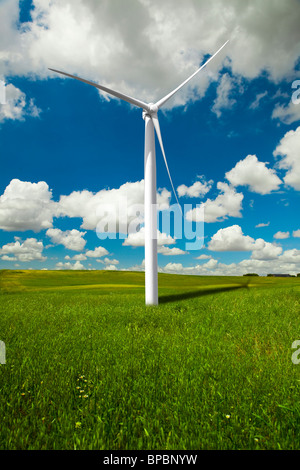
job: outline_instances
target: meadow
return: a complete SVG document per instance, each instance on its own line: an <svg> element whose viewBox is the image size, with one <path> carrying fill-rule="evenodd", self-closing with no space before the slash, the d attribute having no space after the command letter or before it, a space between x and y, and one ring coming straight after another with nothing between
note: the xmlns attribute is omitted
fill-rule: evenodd
<svg viewBox="0 0 300 470"><path fill-rule="evenodd" d="M44 450L49 449L151 450L300 449L300 364L292 363L292 343L300 338L300 278L224 277L206 277L159 274L159 307L144 307L144 273L133 272L85 271L30 271L2 270L0 274L0 339L6 344L6 364L0 364L0 449Z"/></svg>

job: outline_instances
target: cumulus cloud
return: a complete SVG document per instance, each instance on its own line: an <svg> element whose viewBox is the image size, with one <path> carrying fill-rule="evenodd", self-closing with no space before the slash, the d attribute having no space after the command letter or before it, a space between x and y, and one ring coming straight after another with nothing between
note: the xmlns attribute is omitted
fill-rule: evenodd
<svg viewBox="0 0 300 470"><path fill-rule="evenodd" d="M292 250L286 250L282 255L280 258L280 260L285 262L288 263L299 264L300 262L300 250L294 249L290 249Z"/></svg>
<svg viewBox="0 0 300 470"><path fill-rule="evenodd" d="M99 229L99 224L103 219L109 226L115 234L122 228L126 232L132 223L138 220L143 222L144 204L144 181L125 183L118 188L104 189L96 193L88 191L74 191L68 195L62 195L58 202L53 201L52 192L46 182L42 181L34 183L13 179L0 197L0 229L7 231L24 231L31 230L37 232L46 229L53 229L53 217L78 217L82 219L82 228L89 230ZM171 193L162 187L157 193L158 210L164 210L169 208L170 204ZM62 238L67 244L66 237L56 230L47 232L52 235L59 242ZM76 235L76 231L71 234L73 240ZM68 240L70 240L70 234L68 234ZM76 251L81 249L79 245Z"/></svg>
<svg viewBox="0 0 300 470"><path fill-rule="evenodd" d="M277 164L280 169L287 170L284 180L285 184L297 190L300 190L300 160L299 156L300 154L300 126L294 131L292 130L286 133L275 150L274 155L278 160Z"/></svg>
<svg viewBox="0 0 300 470"><path fill-rule="evenodd" d="M198 275L211 275L211 274L215 275L215 269L218 265L218 261L214 259L210 259L210 260L202 264L198 264L194 266L189 266L185 267L180 263L169 263L162 268L160 268L160 272L171 273L175 274Z"/></svg>
<svg viewBox="0 0 300 470"><path fill-rule="evenodd" d="M56 263L56 269L59 270L84 270L86 269L79 260L74 263L66 262L67 263L60 262Z"/></svg>
<svg viewBox="0 0 300 470"><path fill-rule="evenodd" d="M18 179L13 179L0 197L0 229L7 231L25 231L30 230L37 232L52 227L53 218L57 211L57 206L52 200L52 193L46 182L42 181L35 183L21 181Z"/></svg>
<svg viewBox="0 0 300 470"><path fill-rule="evenodd" d="M290 233L289 232L285 232L279 231L278 232L274 234L274 238L277 239L286 239L290 237Z"/></svg>
<svg viewBox="0 0 300 470"><path fill-rule="evenodd" d="M189 187L183 184L178 187L177 190L178 196L181 197L187 196L193 198L202 197L210 191L212 183L214 182L210 181L208 182L204 181L203 183L200 181L196 181L194 184Z"/></svg>
<svg viewBox="0 0 300 470"><path fill-rule="evenodd" d="M108 252L104 247L100 246L99 246L94 249L95 250L90 250L86 251L85 255L88 257L93 258L100 258L108 254Z"/></svg>
<svg viewBox="0 0 300 470"><path fill-rule="evenodd" d="M9 84L4 87L5 104L1 104L0 109L0 123L6 120L17 120L21 121L25 119L26 116L38 117L41 111L34 103L33 99L28 100L24 92L23 92L12 84Z"/></svg>
<svg viewBox="0 0 300 470"><path fill-rule="evenodd" d="M68 260L83 261L87 259L86 255L85 255L82 253L75 255L72 257L71 257L68 255L65 256L65 259Z"/></svg>
<svg viewBox="0 0 300 470"><path fill-rule="evenodd" d="M159 266L158 271L164 273L194 275L235 276L239 276L251 272L255 272L265 277L268 273L285 273L295 275L300 272L300 250L294 249L285 251L281 253L281 248L276 245L268 243L261 239L256 240L252 239L254 243L252 247L257 248L255 253L253 252L250 258L244 259L238 263L233 263L227 264L211 258L207 262L190 266L185 266L181 263L168 263L164 266ZM139 271L144 270L144 262L140 265L136 265L126 269L130 271Z"/></svg>
<svg viewBox="0 0 300 470"><path fill-rule="evenodd" d="M242 193L237 193L235 189L227 184L226 183L218 182L217 187L221 194L219 194L215 200L208 199L198 207L187 212L186 217L187 221L194 221L199 222L203 221L203 207L204 209L204 220L206 223L210 223L218 221L222 221L230 217L241 217L242 201L244 197Z"/></svg>
<svg viewBox="0 0 300 470"><path fill-rule="evenodd" d="M299 52L299 4L297 0L266 0L253 5L247 2L215 0L208 5L205 0L180 2L153 0L143 0L104 2L93 0L51 0L32 0L31 22L19 25L19 0L3 0L0 5L1 30L0 53L2 58L0 74L37 76L43 78L48 76L47 66L51 66L95 80L141 99L152 101L159 98L179 84L197 68L207 54L212 54L230 37L230 45L209 67L209 73L203 73L201 78L189 84L168 106L183 104L204 94L211 81L217 77L225 56L229 56L233 73L250 79L258 77L264 70L273 81L292 75Z"/></svg>
<svg viewBox="0 0 300 470"><path fill-rule="evenodd" d="M4 255L0 258L4 261L16 261L17 259L17 257L10 256L6 255Z"/></svg>
<svg viewBox="0 0 300 470"><path fill-rule="evenodd" d="M34 238L28 238L23 242L17 237L15 237L15 242L10 243L3 245L0 249L0 255L4 255L1 260L6 260L10 261L17 260L23 262L35 261L36 260L40 261L44 261L48 258L42 255L43 249L44 247L42 242Z"/></svg>
<svg viewBox="0 0 300 470"><path fill-rule="evenodd" d="M235 225L222 229L215 233L208 244L208 249L212 251L222 252L223 251L230 251L237 252L250 251L252 252L251 259L260 260L267 260L276 259L282 252L282 248L276 244L267 242L260 238L256 240L248 235L244 235L240 225Z"/></svg>
<svg viewBox="0 0 300 470"><path fill-rule="evenodd" d="M115 233L120 231L124 233L128 230L128 226L136 220L143 221L144 205L144 180L136 182L128 182L115 189L104 189L96 193L91 192L86 190L82 191L75 191L68 195L60 197L59 206L62 215L70 217L79 217L83 219L81 228L89 230L97 229L101 234L106 225L112 230L107 230ZM168 209L171 196L170 192L163 188L157 192L157 202L159 210Z"/></svg>
<svg viewBox="0 0 300 470"><path fill-rule="evenodd" d="M232 263L228 264L212 259L209 266L208 263L202 264L198 264L194 266L184 266L180 263L169 263L165 266L158 269L161 272L176 274L195 275L234 276L241 276L246 273L255 272L261 276L265 276L270 273L283 273L295 275L300 272L300 250L294 250L296 249L286 251L282 254L271 259L245 259L238 263Z"/></svg>
<svg viewBox="0 0 300 470"><path fill-rule="evenodd" d="M298 230L293 231L293 237L298 238L300 238L300 229Z"/></svg>
<svg viewBox="0 0 300 470"><path fill-rule="evenodd" d="M253 248L255 240L252 237L244 235L240 226L238 225L234 225L229 227L222 229L215 233L208 244L208 249L212 251L251 251Z"/></svg>
<svg viewBox="0 0 300 470"><path fill-rule="evenodd" d="M112 259L105 257L107 258L104 258L103 262L107 265L118 265L119 263L120 262L116 259ZM101 260L96 260L99 261Z"/></svg>
<svg viewBox="0 0 300 470"><path fill-rule="evenodd" d="M262 239L257 239L255 242L252 253L251 258L251 259L262 260L272 260L277 258L282 252L282 247L279 246L272 243L267 242Z"/></svg>
<svg viewBox="0 0 300 470"><path fill-rule="evenodd" d="M238 162L234 168L225 174L226 179L234 186L248 186L251 191L264 195L278 189L281 183L281 181L276 174L275 170L267 168L266 163L258 161L257 157L254 155L248 155L245 159Z"/></svg>
<svg viewBox="0 0 300 470"><path fill-rule="evenodd" d="M134 233L130 233L123 243L124 246L131 246L135 247L144 246L145 244L145 229L146 228L142 227L139 231ZM165 233L161 233L158 229L157 232L157 245L160 246L166 245L175 244L175 239Z"/></svg>
<svg viewBox="0 0 300 470"><path fill-rule="evenodd" d="M87 232L81 232L75 229L64 231L57 229L52 228L47 230L46 234L51 240L54 244L58 245L62 245L66 248L75 251L81 251L84 249L86 242L83 237Z"/></svg>
<svg viewBox="0 0 300 470"><path fill-rule="evenodd" d="M163 245L158 247L158 253L163 255L166 256L172 256L185 255L189 253L176 247L171 248Z"/></svg>
<svg viewBox="0 0 300 470"><path fill-rule="evenodd" d="M277 104L274 109L272 114L272 118L274 119L278 119L285 124L289 125L300 120L300 108L299 104L295 105L292 101L287 105L283 105Z"/></svg>
<svg viewBox="0 0 300 470"><path fill-rule="evenodd" d="M109 265L105 265L107 266L103 269L110 271L116 271L117 269L116 265L115 264L111 264Z"/></svg>

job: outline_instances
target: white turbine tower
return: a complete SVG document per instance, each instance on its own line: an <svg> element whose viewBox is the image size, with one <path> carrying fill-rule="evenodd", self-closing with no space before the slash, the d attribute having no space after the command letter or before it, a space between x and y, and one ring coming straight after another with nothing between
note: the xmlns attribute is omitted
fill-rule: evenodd
<svg viewBox="0 0 300 470"><path fill-rule="evenodd" d="M154 129L155 129L171 184L174 195L181 210L174 187L168 166L163 145L157 113L160 108L177 92L186 84L212 60L223 48L228 42L227 40L218 51L214 54L197 70L179 86L154 104L144 102L98 84L61 71L49 68L49 70L83 82L93 86L113 96L128 102L133 105L143 109L143 118L145 121L145 140L144 163L144 186L145 184L144 203L145 239L145 301L147 305L158 305L158 299L157 259L157 217L156 194L156 169L155 146L155 140Z"/></svg>

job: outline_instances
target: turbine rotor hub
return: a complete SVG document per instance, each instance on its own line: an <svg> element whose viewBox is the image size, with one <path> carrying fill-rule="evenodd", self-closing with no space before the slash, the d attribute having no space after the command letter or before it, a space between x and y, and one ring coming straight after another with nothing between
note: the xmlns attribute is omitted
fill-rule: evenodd
<svg viewBox="0 0 300 470"><path fill-rule="evenodd" d="M154 103L150 103L148 104L150 111L151 114L155 114L158 112L158 108L157 105L153 104Z"/></svg>
<svg viewBox="0 0 300 470"><path fill-rule="evenodd" d="M146 116L149 116L151 118L152 116L157 114L158 110L158 106L152 103L149 103L148 106L147 110L145 109L144 108L143 113L142 115L144 120Z"/></svg>

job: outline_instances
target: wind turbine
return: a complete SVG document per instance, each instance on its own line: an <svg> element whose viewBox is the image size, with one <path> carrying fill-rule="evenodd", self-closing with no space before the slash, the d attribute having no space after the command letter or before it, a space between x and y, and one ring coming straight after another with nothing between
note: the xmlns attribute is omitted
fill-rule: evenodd
<svg viewBox="0 0 300 470"><path fill-rule="evenodd" d="M144 160L144 210L145 232L145 301L146 305L158 305L158 299L157 252L157 217L156 194L156 169L155 146L155 141L154 128L158 138L169 178L171 183L172 189L178 204L181 210L170 173L163 145L157 113L159 109L210 62L225 46L228 42L227 40L207 61L188 78L176 88L154 104L152 103L147 103L106 87L84 79L55 69L49 68L52 71L83 82L93 86L115 97L123 100L135 106L143 109L143 118L145 121L145 137Z"/></svg>

